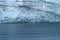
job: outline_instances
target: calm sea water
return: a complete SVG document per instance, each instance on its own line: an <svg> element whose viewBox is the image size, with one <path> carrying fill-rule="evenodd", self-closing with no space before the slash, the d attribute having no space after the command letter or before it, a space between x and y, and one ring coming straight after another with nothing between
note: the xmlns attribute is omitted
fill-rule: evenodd
<svg viewBox="0 0 60 40"><path fill-rule="evenodd" d="M60 40L60 23L24 23L22 24L0 24L0 40Z"/></svg>

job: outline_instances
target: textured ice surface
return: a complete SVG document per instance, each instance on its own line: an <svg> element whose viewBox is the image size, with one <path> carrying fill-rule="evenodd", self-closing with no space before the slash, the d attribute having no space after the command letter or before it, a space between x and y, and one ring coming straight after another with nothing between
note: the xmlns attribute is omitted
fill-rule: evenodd
<svg viewBox="0 0 60 40"><path fill-rule="evenodd" d="M8 0L10 1L6 0L0 0L0 23L5 23L18 22L60 22L60 2L59 4L60 1L58 0Z"/></svg>

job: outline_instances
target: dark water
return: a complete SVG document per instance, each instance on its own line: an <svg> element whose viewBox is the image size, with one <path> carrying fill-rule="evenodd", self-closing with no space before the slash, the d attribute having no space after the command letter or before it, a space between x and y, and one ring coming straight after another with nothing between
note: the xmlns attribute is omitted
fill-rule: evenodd
<svg viewBox="0 0 60 40"><path fill-rule="evenodd" d="M25 23L23 24L0 24L0 40L60 40L60 23Z"/></svg>

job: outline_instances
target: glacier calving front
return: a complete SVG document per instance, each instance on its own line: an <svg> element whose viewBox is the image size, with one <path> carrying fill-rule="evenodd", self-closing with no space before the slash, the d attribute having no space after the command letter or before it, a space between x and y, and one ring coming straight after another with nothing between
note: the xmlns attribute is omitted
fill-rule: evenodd
<svg viewBox="0 0 60 40"><path fill-rule="evenodd" d="M10 22L8 23L13 22L60 22L60 2L59 4L60 1L58 0L55 2L55 0L51 1L53 0L0 0L0 23L5 23Z"/></svg>

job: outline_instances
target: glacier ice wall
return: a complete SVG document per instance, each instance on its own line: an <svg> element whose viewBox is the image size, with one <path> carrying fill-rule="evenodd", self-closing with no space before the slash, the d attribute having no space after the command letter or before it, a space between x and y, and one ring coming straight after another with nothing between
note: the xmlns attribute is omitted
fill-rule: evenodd
<svg viewBox="0 0 60 40"><path fill-rule="evenodd" d="M60 1L58 0L8 0L10 1L6 0L0 0L0 23L12 23L16 22L14 23L27 22L60 22L60 2L59 4Z"/></svg>

